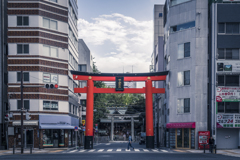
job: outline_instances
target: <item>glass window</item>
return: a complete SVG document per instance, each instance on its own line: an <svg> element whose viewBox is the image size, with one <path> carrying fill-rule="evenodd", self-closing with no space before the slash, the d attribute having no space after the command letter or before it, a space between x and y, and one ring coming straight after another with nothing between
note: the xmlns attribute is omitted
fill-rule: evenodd
<svg viewBox="0 0 240 160"><path fill-rule="evenodd" d="M56 3L57 3L57 0L49 0Z"/></svg>
<svg viewBox="0 0 240 160"><path fill-rule="evenodd" d="M30 107L29 102L30 104L29 100L23 100L23 104L24 108L25 109L29 110L30 109L29 105ZM17 109L21 109L21 100L17 100Z"/></svg>
<svg viewBox="0 0 240 160"><path fill-rule="evenodd" d="M178 59L184 58L184 44L179 44L178 47Z"/></svg>
<svg viewBox="0 0 240 160"><path fill-rule="evenodd" d="M53 147L53 136L52 129L43 129L43 146L46 147Z"/></svg>
<svg viewBox="0 0 240 160"><path fill-rule="evenodd" d="M223 71L223 63L217 63L217 71Z"/></svg>
<svg viewBox="0 0 240 160"><path fill-rule="evenodd" d="M224 112L224 102L218 102L218 112Z"/></svg>
<svg viewBox="0 0 240 160"><path fill-rule="evenodd" d="M239 102L225 102L225 113L239 113Z"/></svg>
<svg viewBox="0 0 240 160"><path fill-rule="evenodd" d="M28 54L29 52L29 44L17 44L17 54Z"/></svg>
<svg viewBox="0 0 240 160"><path fill-rule="evenodd" d="M68 139L69 141L68 142L68 146L72 146L72 133L71 132L73 131L69 130L68 131L68 137L69 135Z"/></svg>
<svg viewBox="0 0 240 160"><path fill-rule="evenodd" d="M225 85L224 82L224 76L222 75L218 75L218 86L224 86Z"/></svg>
<svg viewBox="0 0 240 160"><path fill-rule="evenodd" d="M239 49L232 49L232 59L239 59Z"/></svg>
<svg viewBox="0 0 240 160"><path fill-rule="evenodd" d="M50 28L56 30L57 30L57 21L51 20L50 23Z"/></svg>
<svg viewBox="0 0 240 160"><path fill-rule="evenodd" d="M239 76L237 75L227 75L226 78L226 84L224 85L229 86L239 86Z"/></svg>
<svg viewBox="0 0 240 160"><path fill-rule="evenodd" d="M46 56L50 56L50 47L48 46L43 45L43 54Z"/></svg>
<svg viewBox="0 0 240 160"><path fill-rule="evenodd" d="M43 19L43 27L48 28L50 28L50 19L44 18Z"/></svg>
<svg viewBox="0 0 240 160"><path fill-rule="evenodd" d="M186 98L185 100L184 98L184 113L189 113L190 111L190 98Z"/></svg>
<svg viewBox="0 0 240 160"><path fill-rule="evenodd" d="M178 82L178 86L183 86L184 85L183 80L183 72L178 72L178 79L177 77Z"/></svg>
<svg viewBox="0 0 240 160"><path fill-rule="evenodd" d="M28 26L29 24L29 17L25 16L17 16L17 26Z"/></svg>
<svg viewBox="0 0 240 160"><path fill-rule="evenodd" d="M218 33L225 33L225 23L219 23Z"/></svg>
<svg viewBox="0 0 240 160"><path fill-rule="evenodd" d="M224 49L218 49L218 59L224 59L225 58L224 53Z"/></svg>
<svg viewBox="0 0 240 160"><path fill-rule="evenodd" d="M171 6L177 5L185 2L189 1L191 0L171 0Z"/></svg>
<svg viewBox="0 0 240 160"><path fill-rule="evenodd" d="M69 103L69 113L71 113L71 103Z"/></svg>
<svg viewBox="0 0 240 160"><path fill-rule="evenodd" d="M48 101L43 101L43 110L58 110L58 102Z"/></svg>
<svg viewBox="0 0 240 160"><path fill-rule="evenodd" d="M79 65L79 69L78 67L79 71L84 72L88 71L87 70L87 69L86 65Z"/></svg>
<svg viewBox="0 0 240 160"><path fill-rule="evenodd" d="M162 17L162 13L159 13L159 17Z"/></svg>
<svg viewBox="0 0 240 160"><path fill-rule="evenodd" d="M174 26L173 26L170 28L171 32L182 31L180 30L188 29L194 27L195 27L195 21L190 21L192 22L189 22L182 24Z"/></svg>
<svg viewBox="0 0 240 160"><path fill-rule="evenodd" d="M178 99L177 102L177 113L184 113L184 108L183 105L184 107L184 103L183 99Z"/></svg>
<svg viewBox="0 0 240 160"><path fill-rule="evenodd" d="M58 57L58 52L57 48L51 47L51 57Z"/></svg>
<svg viewBox="0 0 240 160"><path fill-rule="evenodd" d="M235 33L239 33L239 23L226 23L226 33L234 34Z"/></svg>
<svg viewBox="0 0 240 160"><path fill-rule="evenodd" d="M184 71L184 85L190 85L190 71Z"/></svg>
<svg viewBox="0 0 240 160"><path fill-rule="evenodd" d="M29 72L24 72L23 75L23 81L25 82L29 82ZM17 81L20 82L21 80L21 72L17 72Z"/></svg>
<svg viewBox="0 0 240 160"><path fill-rule="evenodd" d="M186 43L184 43L184 57L190 57L190 42Z"/></svg>

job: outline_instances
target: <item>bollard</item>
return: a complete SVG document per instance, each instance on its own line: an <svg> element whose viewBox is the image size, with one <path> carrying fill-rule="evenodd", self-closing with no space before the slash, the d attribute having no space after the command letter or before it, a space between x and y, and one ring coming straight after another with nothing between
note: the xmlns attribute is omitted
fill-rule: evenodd
<svg viewBox="0 0 240 160"><path fill-rule="evenodd" d="M204 148L204 154L205 152L205 144L203 144Z"/></svg>
<svg viewBox="0 0 240 160"><path fill-rule="evenodd" d="M32 145L30 145L30 154L32 154Z"/></svg>
<svg viewBox="0 0 240 160"><path fill-rule="evenodd" d="M13 154L15 154L15 146L13 144Z"/></svg>

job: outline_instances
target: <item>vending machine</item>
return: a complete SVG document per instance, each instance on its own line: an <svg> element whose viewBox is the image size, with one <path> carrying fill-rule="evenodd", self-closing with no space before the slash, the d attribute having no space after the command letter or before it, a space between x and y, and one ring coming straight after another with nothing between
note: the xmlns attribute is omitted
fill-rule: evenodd
<svg viewBox="0 0 240 160"><path fill-rule="evenodd" d="M209 145L210 131L199 131L198 134L198 149L204 149L204 145L202 144L206 144L205 147L205 149L209 149Z"/></svg>

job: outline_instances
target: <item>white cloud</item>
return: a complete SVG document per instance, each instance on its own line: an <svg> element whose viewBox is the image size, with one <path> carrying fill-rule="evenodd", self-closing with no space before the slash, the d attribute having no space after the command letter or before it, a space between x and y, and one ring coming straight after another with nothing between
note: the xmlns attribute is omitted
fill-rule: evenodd
<svg viewBox="0 0 240 160"><path fill-rule="evenodd" d="M131 17L128 17L118 13L115 13L110 15L102 15L98 17L92 19L92 22L89 22L83 19L78 19L79 38L84 40L95 57L96 64L101 72L123 72L123 65L125 72L131 72L133 67L134 72L148 72L149 70L150 59L153 47L152 43L153 39L153 21L139 21Z"/></svg>

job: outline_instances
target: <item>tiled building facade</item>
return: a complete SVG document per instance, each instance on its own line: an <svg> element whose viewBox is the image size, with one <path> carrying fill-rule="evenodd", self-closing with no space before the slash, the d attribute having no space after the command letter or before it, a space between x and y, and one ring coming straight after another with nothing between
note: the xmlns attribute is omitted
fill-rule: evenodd
<svg viewBox="0 0 240 160"><path fill-rule="evenodd" d="M75 145L75 137L74 126L79 126L79 119L80 115L79 108L79 95L73 92L74 88L78 86L78 82L73 80L70 70L78 70L77 16L77 0L30 0L26 1L14 0L8 0L8 33L8 48L9 52L8 57L8 94L11 95L9 101L11 106L10 111L11 119L9 125L9 146L11 148L16 137L16 145L20 145L21 136L20 131L20 125L21 93L20 89L21 71L23 71L23 95L25 112L28 110L31 115L31 119L27 121L24 115L24 147L32 145L36 148L51 147L66 147Z"/></svg>

